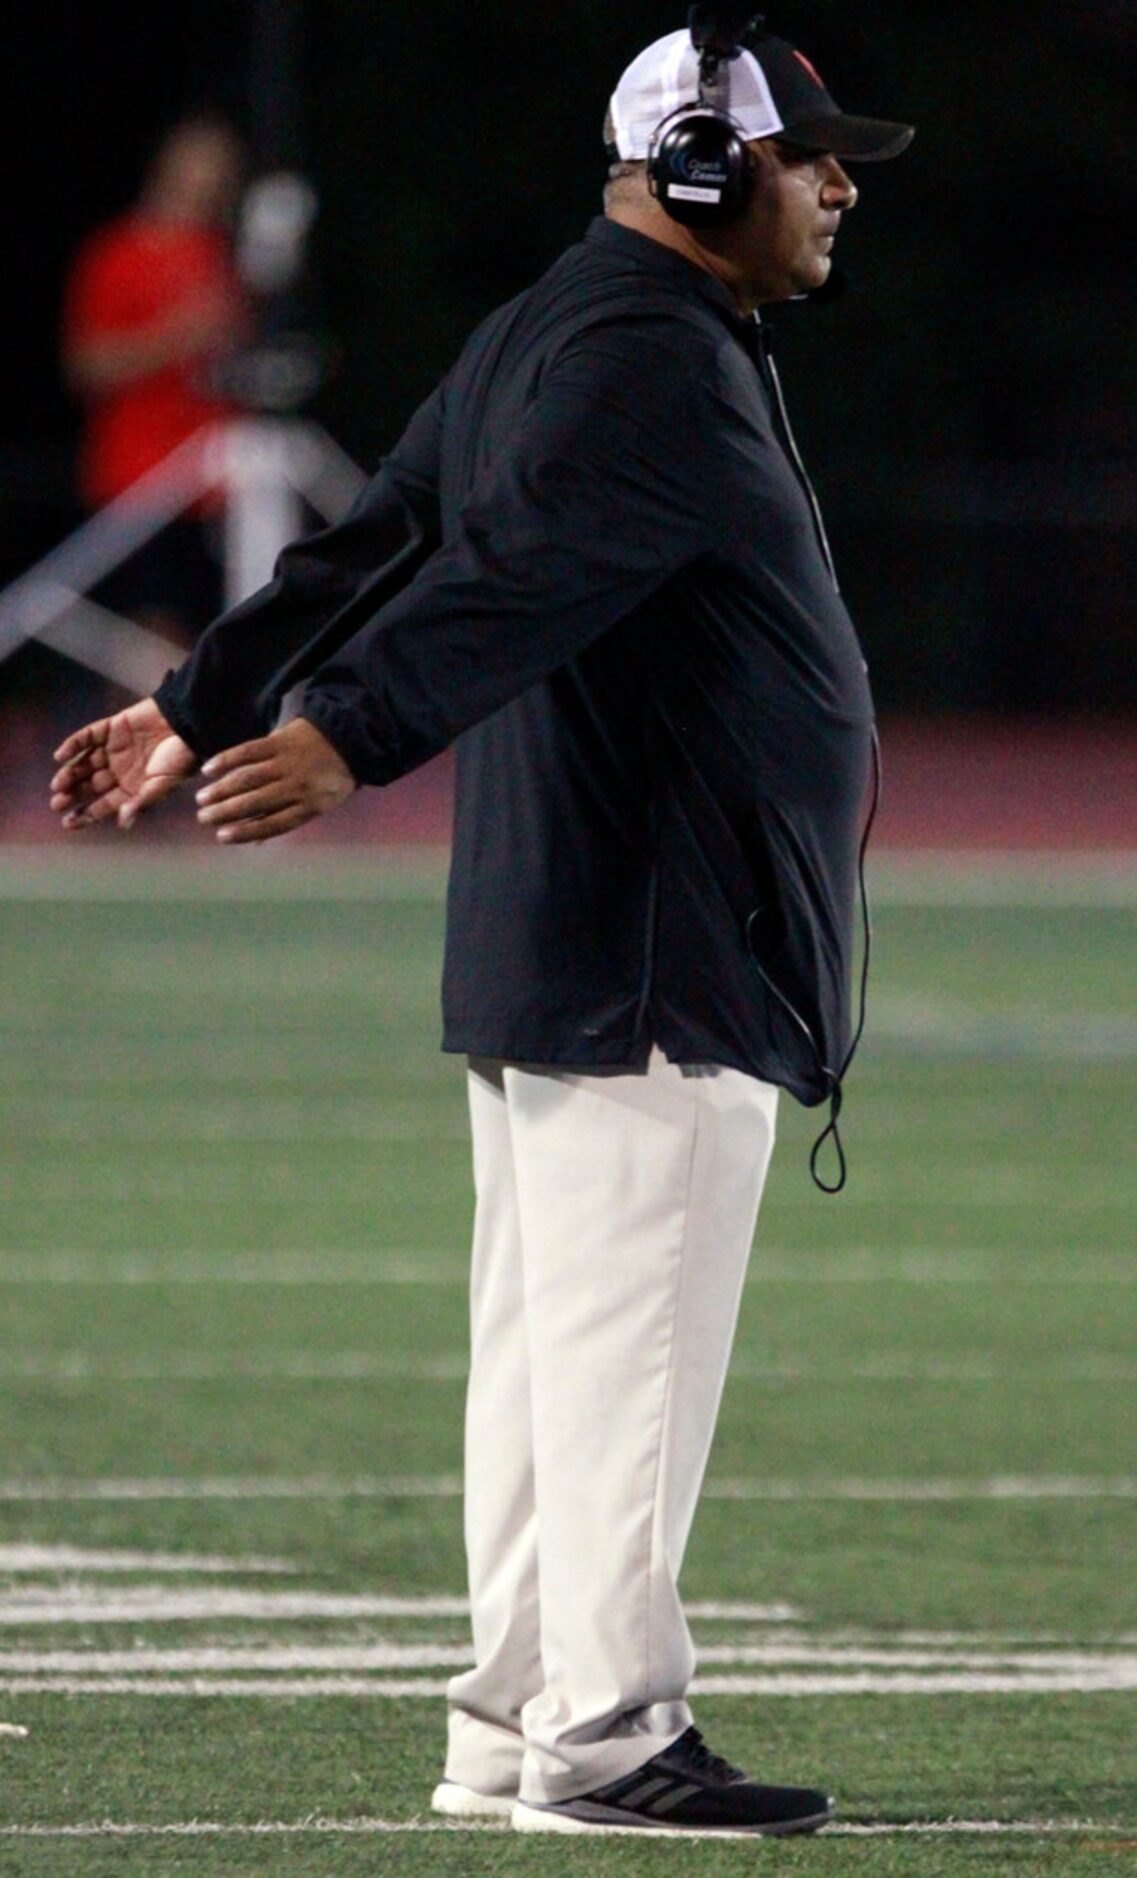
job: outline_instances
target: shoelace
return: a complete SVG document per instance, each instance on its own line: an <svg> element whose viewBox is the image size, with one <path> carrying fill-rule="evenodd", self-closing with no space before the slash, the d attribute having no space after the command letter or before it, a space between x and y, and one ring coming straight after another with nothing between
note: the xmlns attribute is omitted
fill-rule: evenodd
<svg viewBox="0 0 1137 1878"><path fill-rule="evenodd" d="M705 1775L716 1783L727 1784L746 1779L745 1774L722 1757L712 1752L697 1729L691 1728L685 1736L682 1743L691 1766L693 1770Z"/></svg>

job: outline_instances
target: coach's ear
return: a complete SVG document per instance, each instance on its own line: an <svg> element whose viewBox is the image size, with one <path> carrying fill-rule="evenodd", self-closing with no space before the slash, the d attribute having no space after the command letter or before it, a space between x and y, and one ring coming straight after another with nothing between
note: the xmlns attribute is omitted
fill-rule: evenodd
<svg viewBox="0 0 1137 1878"><path fill-rule="evenodd" d="M209 781L197 794L198 821L215 831L218 842L229 844L263 841L291 831L342 803L357 787L355 778L334 746L306 719L298 717L261 739L238 745L211 758L202 768Z"/></svg>

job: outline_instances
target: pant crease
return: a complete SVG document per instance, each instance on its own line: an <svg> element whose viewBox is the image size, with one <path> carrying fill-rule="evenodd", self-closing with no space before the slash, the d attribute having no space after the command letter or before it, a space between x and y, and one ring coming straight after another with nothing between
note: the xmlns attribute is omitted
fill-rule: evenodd
<svg viewBox="0 0 1137 1878"><path fill-rule="evenodd" d="M660 1483L674 1370L679 1311L679 1299L682 1288L691 1218L691 1192L698 1145L700 1115L697 1103L692 1105L691 1138L668 1337L668 1354L664 1378L656 1453L655 1475L651 1496L651 1516L648 1531L647 1616L646 1643L644 1657L646 1686L643 1692L643 1707L651 1706L653 1682L653 1625Z"/></svg>

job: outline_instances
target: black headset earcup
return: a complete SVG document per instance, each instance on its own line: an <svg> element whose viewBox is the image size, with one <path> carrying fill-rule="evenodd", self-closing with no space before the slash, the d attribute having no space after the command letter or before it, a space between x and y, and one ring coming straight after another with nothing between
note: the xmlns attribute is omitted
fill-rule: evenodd
<svg viewBox="0 0 1137 1878"><path fill-rule="evenodd" d="M661 125L648 158L649 188L672 219L698 229L725 225L742 213L751 192L754 171L751 156L736 126L724 114L701 107L683 109Z"/></svg>

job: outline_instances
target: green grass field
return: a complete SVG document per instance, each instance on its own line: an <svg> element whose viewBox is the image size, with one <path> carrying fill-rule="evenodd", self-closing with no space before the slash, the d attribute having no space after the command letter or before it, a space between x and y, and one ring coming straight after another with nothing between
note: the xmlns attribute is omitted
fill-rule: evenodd
<svg viewBox="0 0 1137 1878"><path fill-rule="evenodd" d="M427 1810L443 1735L442 1686L466 1651L458 1497L469 1192L462 1064L437 1053L440 876L426 865L301 849L194 864L110 841L47 858L7 851L0 876L0 1141L0 1874L640 1874L761 1870L827 1874L1106 1873L1137 1863L1137 1376L1133 1121L1137 1106L1133 873L878 868L878 948L868 1042L847 1091L848 1192L834 1201L813 1191L805 1164L817 1119L788 1105L749 1282L734 1367L685 1576L701 1657L695 1707L711 1742L764 1778L829 1782L842 1824L818 1839L796 1842L542 1841L433 1823Z"/></svg>

